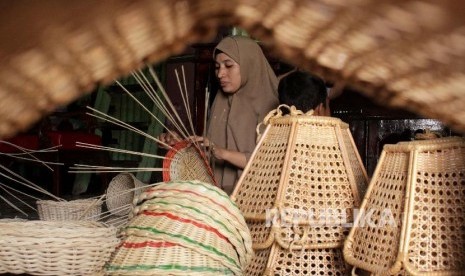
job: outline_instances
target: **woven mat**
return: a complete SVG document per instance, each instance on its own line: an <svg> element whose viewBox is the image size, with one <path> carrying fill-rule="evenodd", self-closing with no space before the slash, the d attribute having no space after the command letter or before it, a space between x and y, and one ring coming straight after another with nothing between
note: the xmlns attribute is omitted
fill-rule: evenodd
<svg viewBox="0 0 465 276"><path fill-rule="evenodd" d="M252 1L242 0L219 1L215 0L125 0L103 1L82 0L71 3L55 0L36 2L17 0L2 3L0 11L0 34L3 39L0 48L0 97L0 137L8 137L26 128L57 107L64 105L91 91L100 83L106 83L142 66L143 62L156 62L183 51L186 45L195 42L207 42L212 40L220 24L233 24L241 27L260 40L278 56L300 67L308 69L341 86L351 86L384 105L398 106L428 117L440 119L458 131L465 131L465 86L465 19L462 15L465 3L459 0L439 1L362 1L323 1L275 0Z"/></svg>

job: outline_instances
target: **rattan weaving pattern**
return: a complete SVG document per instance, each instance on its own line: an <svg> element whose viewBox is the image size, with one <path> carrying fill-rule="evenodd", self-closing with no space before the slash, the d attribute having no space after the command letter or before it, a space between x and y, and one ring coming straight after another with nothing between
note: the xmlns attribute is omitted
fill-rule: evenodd
<svg viewBox="0 0 465 276"><path fill-rule="evenodd" d="M365 168L359 164L363 164L361 158L354 141L349 128L343 129L342 132L345 147L348 153L349 159L351 164L350 168L352 169L355 180L357 185L360 201L356 206L357 208L361 204L361 200L364 196L368 187L368 180L367 182L368 177Z"/></svg>
<svg viewBox="0 0 465 276"><path fill-rule="evenodd" d="M163 163L163 166L165 170L163 174L163 179L165 182L170 181L179 181L198 180L207 183L215 183L212 177L212 173L209 170L209 166L205 163L206 159L200 154L202 154L197 148L186 141L183 141L175 145L175 147L167 153Z"/></svg>
<svg viewBox="0 0 465 276"><path fill-rule="evenodd" d="M181 199L173 197L174 198L153 198L142 203L138 208L138 214L142 214L146 211L167 212L174 214L181 215L182 217L191 219L213 228L223 236L227 238L228 242L233 245L239 256L241 265L249 263L253 252L248 252L241 237L242 237L241 233L226 219L220 214L216 215L211 212L204 206L197 204L191 201Z"/></svg>
<svg viewBox="0 0 465 276"><path fill-rule="evenodd" d="M465 203L464 199L465 193L465 147L453 147L444 149L421 151L417 153L417 167L415 183L415 194L408 255L406 259L406 269L417 275L431 271L454 271L459 274L465 270Z"/></svg>
<svg viewBox="0 0 465 276"><path fill-rule="evenodd" d="M463 196L465 192L465 139L458 137L448 137L428 140L407 142L401 142L396 145L386 145L361 208L368 209L375 205L370 203L371 198L384 193L390 195L383 188L390 186L392 182L391 178L382 179L383 175L397 175L401 167L405 167L408 174L403 195L390 196L391 204L380 205L392 211L393 219L397 226L399 234L388 236L385 232L363 231L368 228L356 226L352 229L345 244L344 255L347 262L371 272L384 275L396 273L403 270L410 275L462 275L464 268L463 257L464 235L463 231L465 218L463 212L464 207ZM370 250L388 251L395 256L375 256L381 261L372 263L372 255L368 253L369 244L373 244ZM404 155L405 159L399 159L397 164L391 168L391 172L385 171L387 161L391 160L397 155ZM394 241L389 249L379 247L388 238ZM399 215L395 208L399 206L406 206L400 208L404 212ZM390 229L389 225L381 229ZM361 250L354 250L357 245ZM391 191L396 187L390 187ZM389 239L386 244L390 243Z"/></svg>
<svg viewBox="0 0 465 276"><path fill-rule="evenodd" d="M207 256L202 255L197 251L172 242L136 236L128 236L120 245L113 254L111 261L106 268L107 275L203 275L234 275L230 270L226 268L218 261Z"/></svg>
<svg viewBox="0 0 465 276"><path fill-rule="evenodd" d="M279 182L281 176L280 172L282 168L287 147L287 142L290 130L290 124L279 124L274 128L270 129L265 139L260 146L256 154L257 162L252 162L249 172L243 181L244 184L235 196L235 201L246 218L250 218L258 216L263 216L264 210L269 210L275 207L275 203Z"/></svg>
<svg viewBox="0 0 465 276"><path fill-rule="evenodd" d="M138 197L144 189L144 183L137 179L133 174L129 173L121 173L112 178L106 191L106 196L105 203L109 212L116 216L125 216L130 213L131 205L136 197ZM124 208L125 205L128 208Z"/></svg>
<svg viewBox="0 0 465 276"><path fill-rule="evenodd" d="M277 256L271 259L275 261L271 264L267 264L271 267L271 271L274 271L273 275L331 275L338 276L349 275L349 270L343 258L342 250L341 248L321 249L287 251L280 248L274 247L271 254L275 254Z"/></svg>
<svg viewBox="0 0 465 276"><path fill-rule="evenodd" d="M80 199L76 200L66 201L44 200L37 200L37 209L39 217L42 220L54 221L75 220L89 220L96 221L100 219L100 216L103 202L99 200L95 199Z"/></svg>
<svg viewBox="0 0 465 276"><path fill-rule="evenodd" d="M382 156L380 160L382 165L370 184L377 188L371 193L367 193L360 212L368 215L371 211L371 216L356 222L358 227L354 232L357 237L368 237L362 241L353 242L353 238L349 236L344 253L346 260L350 260L351 264L364 269L368 269L368 264L372 271L382 272L391 268L396 260L400 244L399 239L401 232L401 221L405 206L401 204L405 199L405 191L407 183L408 167L407 161L409 157L406 153L400 152ZM395 219L395 225L381 225L383 210L389 210Z"/></svg>
<svg viewBox="0 0 465 276"><path fill-rule="evenodd" d="M101 272L105 263L109 258L119 241L116 236L116 227L107 227L100 223L88 221L16 221L0 220L0 273L9 273L20 274L24 273L36 275L95 275Z"/></svg>
<svg viewBox="0 0 465 276"><path fill-rule="evenodd" d="M70 5L58 2L35 4L16 3L6 6L1 17L2 33L3 37L16 37L2 44L0 76L4 80L0 87L2 98L0 113L0 135L5 137L24 129L45 114L93 90L98 83L107 83L140 67L143 62L156 63L169 56L179 54L189 43L211 41L220 25L238 25L267 45L280 57L300 67L321 75L328 80L347 84L385 105L401 106L427 117L433 116L460 130L464 130L463 93L460 88L465 80L463 73L465 52L462 46L465 40L462 1L396 1L386 0L379 3L371 1L325 1L275 0L260 1L234 0L219 3L214 0L142 0L134 1L124 0L96 3L90 0L84 0ZM73 17L77 9L82 16ZM25 18L20 22L14 19Z"/></svg>
<svg viewBox="0 0 465 276"><path fill-rule="evenodd" d="M150 237L154 239L161 239L172 242L177 243L210 257L218 261L237 274L241 271L239 259L238 255L235 249L228 241L225 237L220 234L214 229L207 225L200 224L194 220L170 213L153 211L145 211L130 221L128 226L124 230L125 235L134 236Z"/></svg>
<svg viewBox="0 0 465 276"><path fill-rule="evenodd" d="M264 275L264 273L271 249L271 247L261 250L255 250L255 254L245 272L245 275L250 276L260 276Z"/></svg>
<svg viewBox="0 0 465 276"><path fill-rule="evenodd" d="M271 217L270 220L268 224L263 222L264 221L249 221L248 220L247 225L250 230L251 236L252 238L253 244L262 244L266 242L269 238L272 228Z"/></svg>

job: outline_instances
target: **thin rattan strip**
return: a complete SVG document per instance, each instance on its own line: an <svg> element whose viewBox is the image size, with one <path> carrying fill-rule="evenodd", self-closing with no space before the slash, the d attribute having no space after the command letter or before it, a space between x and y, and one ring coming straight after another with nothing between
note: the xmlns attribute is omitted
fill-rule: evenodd
<svg viewBox="0 0 465 276"><path fill-rule="evenodd" d="M40 220L92 220L96 221L100 219L101 209L103 202L97 199L79 199L77 200L65 201L43 200L37 200L37 209Z"/></svg>
<svg viewBox="0 0 465 276"><path fill-rule="evenodd" d="M205 275L235 275L220 262L211 258L208 256L190 248L182 246L181 244L148 237L127 236L114 253L105 269L107 275Z"/></svg>

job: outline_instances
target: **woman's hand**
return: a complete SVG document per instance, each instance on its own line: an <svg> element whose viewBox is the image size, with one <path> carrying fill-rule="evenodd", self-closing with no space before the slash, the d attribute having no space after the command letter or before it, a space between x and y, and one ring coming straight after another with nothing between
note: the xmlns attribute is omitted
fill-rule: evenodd
<svg viewBox="0 0 465 276"><path fill-rule="evenodd" d="M202 143L200 144L208 149L208 151L213 155L216 160L225 161L241 169L245 168L247 162L246 155L241 152L230 150L220 147L215 144L207 138L205 137L194 136L189 138L193 141Z"/></svg>

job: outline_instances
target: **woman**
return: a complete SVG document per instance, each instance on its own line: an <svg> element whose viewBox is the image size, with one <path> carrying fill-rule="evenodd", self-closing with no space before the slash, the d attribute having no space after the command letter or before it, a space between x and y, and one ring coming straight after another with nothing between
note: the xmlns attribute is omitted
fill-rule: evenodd
<svg viewBox="0 0 465 276"><path fill-rule="evenodd" d="M221 88L216 95L211 110L207 133L208 138L203 141L205 146L210 146L215 160L214 172L216 181L226 193L231 194L238 179L256 145L256 127L269 111L277 107L278 103L277 91L278 81L272 69L258 44L252 39L241 36L225 37L214 50L213 55L215 62L215 72ZM172 136L163 140L173 145ZM201 141L202 137L196 140Z"/></svg>

